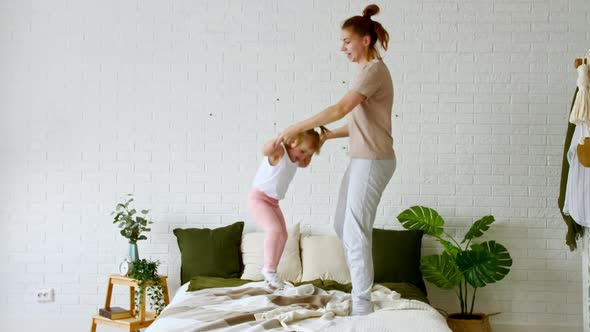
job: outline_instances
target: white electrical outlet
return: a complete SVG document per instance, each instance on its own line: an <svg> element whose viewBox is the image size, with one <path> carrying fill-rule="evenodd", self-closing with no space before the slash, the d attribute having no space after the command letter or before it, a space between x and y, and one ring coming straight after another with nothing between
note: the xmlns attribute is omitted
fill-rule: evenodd
<svg viewBox="0 0 590 332"><path fill-rule="evenodd" d="M53 288L48 288L50 289L40 289L35 291L34 294L36 301L41 303L48 302L53 302L54 300L55 293Z"/></svg>

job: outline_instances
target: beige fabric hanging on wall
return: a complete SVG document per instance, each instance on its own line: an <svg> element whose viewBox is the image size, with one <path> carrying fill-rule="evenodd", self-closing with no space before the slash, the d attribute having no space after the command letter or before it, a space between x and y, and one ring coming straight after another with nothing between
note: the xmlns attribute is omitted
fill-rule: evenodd
<svg viewBox="0 0 590 332"><path fill-rule="evenodd" d="M577 83L578 87L578 93L575 99L574 104L569 121L577 126L580 126L581 133L576 150L579 162L585 167L590 167L590 68L589 64L590 60L590 49L586 54L582 63L577 67L578 77Z"/></svg>

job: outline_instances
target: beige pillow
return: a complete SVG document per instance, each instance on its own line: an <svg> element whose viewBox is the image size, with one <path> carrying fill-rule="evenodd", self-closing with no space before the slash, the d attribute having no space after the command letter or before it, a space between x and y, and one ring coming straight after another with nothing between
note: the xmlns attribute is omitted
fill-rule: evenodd
<svg viewBox="0 0 590 332"><path fill-rule="evenodd" d="M343 246L341 240L335 236L310 236L301 238L301 253L303 272L301 280L305 281L317 279L332 280L345 284L351 282L350 273L345 258Z"/></svg>
<svg viewBox="0 0 590 332"><path fill-rule="evenodd" d="M244 271L241 277L242 279L257 280L262 280L264 279L260 271L263 266L263 249L265 233L261 232L248 233L243 235L241 247L244 267ZM293 282L299 282L301 278L302 267L301 263L299 246L300 232L299 224L296 224L290 228L287 241L276 272L285 280Z"/></svg>

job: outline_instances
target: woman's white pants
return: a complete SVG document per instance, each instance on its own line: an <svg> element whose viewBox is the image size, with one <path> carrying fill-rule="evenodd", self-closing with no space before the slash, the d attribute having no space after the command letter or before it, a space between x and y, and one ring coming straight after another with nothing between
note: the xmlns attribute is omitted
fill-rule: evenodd
<svg viewBox="0 0 590 332"><path fill-rule="evenodd" d="M373 311L371 303L371 292L374 276L372 253L372 230L378 205L382 195L396 168L396 160L397 159L384 160L351 159L341 183L334 225L335 231L343 243L346 260L350 271L352 284L352 296L353 314L366 314Z"/></svg>

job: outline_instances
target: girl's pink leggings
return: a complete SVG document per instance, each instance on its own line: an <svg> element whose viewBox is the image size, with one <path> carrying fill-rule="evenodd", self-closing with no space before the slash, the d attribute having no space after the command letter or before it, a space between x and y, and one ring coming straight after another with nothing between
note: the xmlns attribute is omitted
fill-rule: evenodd
<svg viewBox="0 0 590 332"><path fill-rule="evenodd" d="M284 249L287 238L287 232L284 217L280 208L277 200L256 189L252 189L248 197L248 210L252 216L265 232L264 247L264 264L263 268L270 271L276 271L278 265Z"/></svg>

